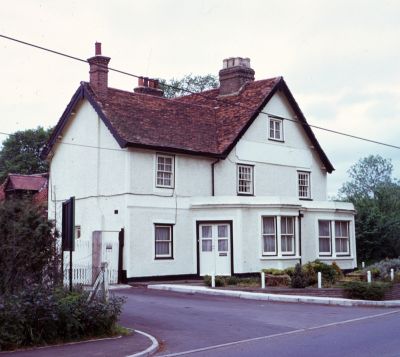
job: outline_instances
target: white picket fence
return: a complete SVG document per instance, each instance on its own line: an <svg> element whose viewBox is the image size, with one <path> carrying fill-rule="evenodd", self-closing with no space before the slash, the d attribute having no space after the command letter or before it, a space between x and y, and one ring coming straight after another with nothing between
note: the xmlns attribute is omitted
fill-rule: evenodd
<svg viewBox="0 0 400 357"><path fill-rule="evenodd" d="M91 285L94 283L93 279L95 279L98 272L94 272L92 266L92 243L91 239L81 238L75 241L75 250L72 254L72 260L73 264L72 273L72 278L73 284ZM101 233L103 237L102 248L102 262L108 262L107 274L108 282L110 284L116 284L118 281L118 251L119 247L118 238L118 233L112 232ZM69 284L69 270L70 252L64 252L64 284Z"/></svg>

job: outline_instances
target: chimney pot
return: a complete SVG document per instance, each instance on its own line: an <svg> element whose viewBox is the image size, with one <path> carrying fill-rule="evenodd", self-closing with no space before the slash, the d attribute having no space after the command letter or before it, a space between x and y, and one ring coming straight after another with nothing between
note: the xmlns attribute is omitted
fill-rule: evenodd
<svg viewBox="0 0 400 357"><path fill-rule="evenodd" d="M143 86L144 84L144 78L143 77L139 77L138 80L138 86Z"/></svg>
<svg viewBox="0 0 400 357"><path fill-rule="evenodd" d="M97 55L101 55L101 44L100 42L96 42L95 45L95 53L96 57Z"/></svg>
<svg viewBox="0 0 400 357"><path fill-rule="evenodd" d="M154 96L163 97L164 92L159 87L159 82L157 79L153 79L146 77L139 77L138 80L138 87L134 88L134 92L137 93L145 94Z"/></svg>

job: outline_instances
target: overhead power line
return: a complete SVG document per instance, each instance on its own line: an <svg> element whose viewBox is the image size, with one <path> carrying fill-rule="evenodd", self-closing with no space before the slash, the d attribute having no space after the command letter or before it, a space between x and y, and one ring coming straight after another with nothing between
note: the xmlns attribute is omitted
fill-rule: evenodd
<svg viewBox="0 0 400 357"><path fill-rule="evenodd" d="M303 122L289 118L279 117L281 119L286 120L305 126L335 134L345 136L350 138L397 149L400 149L400 146L395 145L371 139L362 137L347 133L323 127ZM41 46L12 37L0 34L0 37L12 41L28 46L44 51L78 61L80 62L89 63L88 60L84 59L65 53ZM234 103L228 102L222 98L211 98L201 93L192 91L188 89L175 86L165 83L161 84L172 89L182 91L191 94L196 94L207 100L221 102L225 105L237 106L252 110L255 109L240 103ZM97 66L106 68L110 71L136 78L140 78L144 77L135 74L110 67L99 65ZM117 150L119 149L105 148L80 144L64 143L63 144L86 147L97 148L109 150ZM271 116L278 117L276 115L263 111L259 112ZM7 135L12 135L14 134L2 133L0 131L0 134Z"/></svg>

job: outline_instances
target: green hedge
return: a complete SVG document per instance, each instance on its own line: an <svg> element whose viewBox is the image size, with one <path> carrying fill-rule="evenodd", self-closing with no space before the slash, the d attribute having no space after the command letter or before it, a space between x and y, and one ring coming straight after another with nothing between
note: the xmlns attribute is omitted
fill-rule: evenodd
<svg viewBox="0 0 400 357"><path fill-rule="evenodd" d="M43 345L82 339L98 336L113 335L117 327L117 321L120 314L124 298L113 297L107 302L95 299L88 304L87 299L88 294L82 291L68 292L63 289L49 289L35 285L15 294L0 296L0 351L13 349L21 347Z"/></svg>
<svg viewBox="0 0 400 357"><path fill-rule="evenodd" d="M346 297L351 299L372 300L383 300L385 294L389 289L391 285L387 283L379 282L375 282L369 283L361 281L355 281L351 282L344 283L344 290Z"/></svg>

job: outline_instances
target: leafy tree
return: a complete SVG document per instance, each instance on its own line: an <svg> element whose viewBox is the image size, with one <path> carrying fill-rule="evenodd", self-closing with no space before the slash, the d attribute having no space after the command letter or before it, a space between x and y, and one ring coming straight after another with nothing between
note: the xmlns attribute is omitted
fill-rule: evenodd
<svg viewBox="0 0 400 357"><path fill-rule="evenodd" d="M40 154L50 135L52 129L45 129L41 127L37 127L36 129L30 129L16 132L4 141L0 154L0 181L4 180L8 173L33 174L47 172L48 168L47 161L40 159Z"/></svg>
<svg viewBox="0 0 400 357"><path fill-rule="evenodd" d="M376 189L382 185L387 184L392 182L392 178L393 166L390 160L385 159L378 155L371 155L361 159L348 170L349 175L351 180L343 185L339 192L340 197L348 198L355 197L374 197Z"/></svg>
<svg viewBox="0 0 400 357"><path fill-rule="evenodd" d="M371 262L383 259L388 257L391 258L400 256L400 182L392 177L393 166L390 160L385 159L378 155L375 156L371 155L360 160L350 168L349 173L351 180L343 185L339 192L340 197L353 203L357 212L355 219L355 223L357 247L357 253L359 260Z"/></svg>
<svg viewBox="0 0 400 357"><path fill-rule="evenodd" d="M52 231L52 224L49 223L42 210L28 200L10 200L0 202L0 295L6 293L13 293L31 284L51 283L57 279L58 261L56 250L56 241Z"/></svg>
<svg viewBox="0 0 400 357"><path fill-rule="evenodd" d="M217 88L219 86L219 82L217 77L213 75L209 74L203 76L199 75L189 74L180 79L173 78L168 81L164 80L160 80L160 88L164 90L164 96L167 98L173 98L182 96L190 94L190 92L196 92L194 93L202 92L206 90Z"/></svg>

